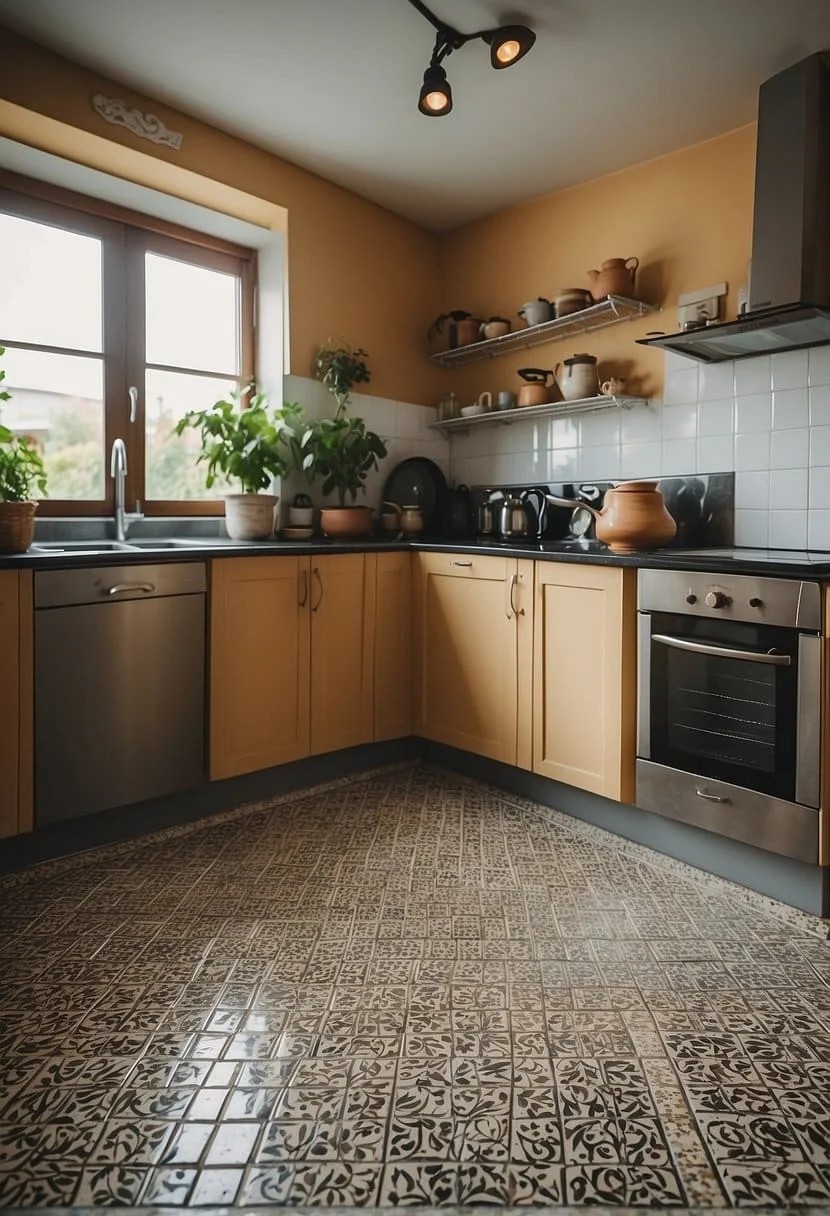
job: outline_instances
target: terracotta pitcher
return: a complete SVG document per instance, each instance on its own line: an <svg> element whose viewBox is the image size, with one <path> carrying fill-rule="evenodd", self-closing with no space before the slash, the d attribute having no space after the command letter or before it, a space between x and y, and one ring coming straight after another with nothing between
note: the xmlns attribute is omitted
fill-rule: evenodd
<svg viewBox="0 0 830 1216"><path fill-rule="evenodd" d="M666 508L662 493L657 488L657 480L622 482L606 492L602 509L598 510L581 500L577 507L587 509L595 518L597 539L608 544L611 552L626 553L661 547L676 534L677 524ZM546 500L556 505L574 508L574 501L545 494Z"/></svg>
<svg viewBox="0 0 830 1216"><path fill-rule="evenodd" d="M635 277L639 262L638 258L632 257L627 259L614 258L603 261L600 270L591 270L587 272L590 284L591 295L596 302L611 294L633 298Z"/></svg>

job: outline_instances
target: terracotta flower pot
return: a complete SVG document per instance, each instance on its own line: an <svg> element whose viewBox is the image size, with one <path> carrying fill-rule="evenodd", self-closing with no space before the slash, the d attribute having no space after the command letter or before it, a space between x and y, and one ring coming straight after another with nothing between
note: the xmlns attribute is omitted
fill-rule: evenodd
<svg viewBox="0 0 830 1216"><path fill-rule="evenodd" d="M34 518L38 505L35 501L13 502L0 501L0 553L23 553L28 550L34 540Z"/></svg>
<svg viewBox="0 0 830 1216"><path fill-rule="evenodd" d="M353 538L371 535L372 527L372 509L365 506L342 506L340 507L322 507L321 512L321 526L325 535L331 538Z"/></svg>

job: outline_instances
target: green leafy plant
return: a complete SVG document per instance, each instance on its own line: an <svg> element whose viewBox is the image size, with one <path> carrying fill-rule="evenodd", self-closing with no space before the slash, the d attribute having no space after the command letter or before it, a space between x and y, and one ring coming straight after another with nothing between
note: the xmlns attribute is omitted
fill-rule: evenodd
<svg viewBox="0 0 830 1216"><path fill-rule="evenodd" d="M336 344L330 339L320 347L315 358L314 368L316 376L331 392L337 403L336 415L344 411L348 402L351 388L356 384L369 383L371 375L366 362L367 352L361 348L352 349L347 343Z"/></svg>
<svg viewBox="0 0 830 1216"><path fill-rule="evenodd" d="M314 420L302 437L304 444L301 467L312 481L321 477L324 495L337 494L339 504L343 506L348 495L353 501L361 489L370 470L378 468L378 460L387 454L386 445L377 434L367 429L364 420L346 413L350 390L356 384L370 382L371 374L366 363L367 352L361 348L353 349L345 344L335 344L330 340L319 348L315 361L315 373L335 399L336 406L333 418ZM295 446L295 458L300 455Z"/></svg>
<svg viewBox="0 0 830 1216"><path fill-rule="evenodd" d="M440 314L433 322L428 331L428 337L431 338L435 335L443 333L444 326L449 321L455 323L470 318L472 314L464 310L452 310L445 314Z"/></svg>
<svg viewBox="0 0 830 1216"><path fill-rule="evenodd" d="M190 411L179 420L174 429L179 437L190 426L200 433L201 447L198 462L207 464L206 485L209 490L221 478L239 481L243 493L255 493L267 490L275 476L284 476L292 464L292 445L298 442L297 431L302 420L299 404L287 402L278 410L268 410L267 395L251 386L242 393L231 393L229 400L221 399L204 410Z"/></svg>
<svg viewBox="0 0 830 1216"><path fill-rule="evenodd" d="M33 440L24 436L17 436L7 427L0 423L0 501L11 502L26 502L33 499L36 489L41 497L45 496L47 487L46 471L41 457ZM0 402L11 400L11 393L0 387ZM6 377L5 369L0 368L0 386ZM5 354L5 348L0 346L0 358Z"/></svg>
<svg viewBox="0 0 830 1216"><path fill-rule="evenodd" d="M367 429L364 421L341 412L333 418L316 420L311 424L304 467L313 481L319 476L322 480L322 489L325 494L337 493L340 506L344 506L347 494L353 501L361 489L370 470L378 468L378 459L387 455L386 445L377 434Z"/></svg>

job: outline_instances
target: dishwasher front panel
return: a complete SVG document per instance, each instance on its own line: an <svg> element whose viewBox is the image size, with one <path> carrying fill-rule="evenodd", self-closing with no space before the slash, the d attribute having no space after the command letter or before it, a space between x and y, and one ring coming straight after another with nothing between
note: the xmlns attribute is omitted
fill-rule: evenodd
<svg viewBox="0 0 830 1216"><path fill-rule="evenodd" d="M52 608L35 612L35 821L40 826L192 788L202 783L205 772L205 595L193 594Z"/></svg>

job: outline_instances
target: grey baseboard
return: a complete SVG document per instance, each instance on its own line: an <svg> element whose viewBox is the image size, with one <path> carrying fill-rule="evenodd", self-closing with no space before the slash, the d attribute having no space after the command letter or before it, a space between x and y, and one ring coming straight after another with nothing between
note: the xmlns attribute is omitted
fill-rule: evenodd
<svg viewBox="0 0 830 1216"><path fill-rule="evenodd" d="M422 759L472 777L600 827L686 863L818 916L830 916L830 870L798 862L626 805L467 752L419 738L411 737L388 742L374 743L306 759L219 782L207 783L181 794L52 825L26 835L0 841L0 874L102 845L132 839L163 828L189 823L249 802L258 801L378 767Z"/></svg>
<svg viewBox="0 0 830 1216"><path fill-rule="evenodd" d="M44 827L23 836L0 840L0 873L14 871L39 862L66 856L99 846L132 839L160 829L186 824L241 805L300 790L324 782L386 765L416 760L420 754L420 740L409 738L365 745L309 758L218 782L207 782L186 792L107 811Z"/></svg>
<svg viewBox="0 0 830 1216"><path fill-rule="evenodd" d="M787 858L624 804L607 799L520 769L429 741L422 741L422 755L430 762L449 768L600 827L681 861L817 916L830 916L830 870Z"/></svg>

